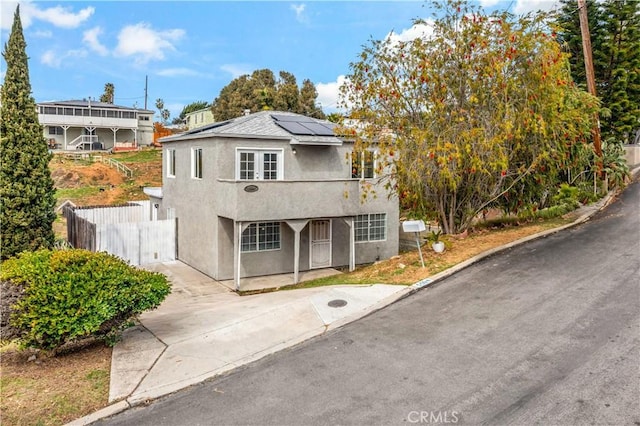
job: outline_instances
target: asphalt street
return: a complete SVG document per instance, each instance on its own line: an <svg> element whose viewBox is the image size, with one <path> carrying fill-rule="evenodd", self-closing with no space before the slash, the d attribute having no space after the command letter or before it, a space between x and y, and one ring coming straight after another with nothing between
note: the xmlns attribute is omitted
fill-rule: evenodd
<svg viewBox="0 0 640 426"><path fill-rule="evenodd" d="M583 225L504 251L349 325L219 377L100 422L109 425L224 425L439 424L640 424L640 185L636 181L611 205Z"/></svg>

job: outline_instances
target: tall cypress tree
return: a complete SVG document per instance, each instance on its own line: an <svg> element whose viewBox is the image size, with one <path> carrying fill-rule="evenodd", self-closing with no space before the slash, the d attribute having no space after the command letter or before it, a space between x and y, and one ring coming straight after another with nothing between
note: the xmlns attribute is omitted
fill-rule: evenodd
<svg viewBox="0 0 640 426"><path fill-rule="evenodd" d="M601 97L604 105L609 109L610 114L602 119L602 125L603 133L611 135L619 141L629 141L632 137L631 132L640 127L640 0L608 0L602 4L603 14L604 39L602 45L602 55L604 59L602 81L604 82Z"/></svg>
<svg viewBox="0 0 640 426"><path fill-rule="evenodd" d="M640 0L606 0L602 2L587 0L587 8L597 93L603 108L601 116L601 128L603 139L612 137L619 141L628 141L633 138L633 131L639 127L640 115ZM586 88L586 77L577 4L574 0L560 0L563 5L557 18L560 40L571 54L570 60L572 77L577 84Z"/></svg>
<svg viewBox="0 0 640 426"><path fill-rule="evenodd" d="M35 101L31 93L28 68L28 60L18 6L15 12L13 26L7 43L2 54L6 62L6 70L4 82L0 91L1 101L0 146L0 198L1 258L6 259L26 250L34 250L40 248L51 248L55 240L52 225L55 218L54 207L55 203L53 182L48 164L51 158L43 132L38 120Z"/></svg>

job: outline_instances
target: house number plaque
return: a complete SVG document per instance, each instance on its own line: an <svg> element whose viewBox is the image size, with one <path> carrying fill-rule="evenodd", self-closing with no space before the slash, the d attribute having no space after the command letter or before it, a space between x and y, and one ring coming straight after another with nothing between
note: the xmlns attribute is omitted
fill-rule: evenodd
<svg viewBox="0 0 640 426"><path fill-rule="evenodd" d="M244 187L244 191L251 193L255 192L259 190L258 186L254 185L248 185Z"/></svg>

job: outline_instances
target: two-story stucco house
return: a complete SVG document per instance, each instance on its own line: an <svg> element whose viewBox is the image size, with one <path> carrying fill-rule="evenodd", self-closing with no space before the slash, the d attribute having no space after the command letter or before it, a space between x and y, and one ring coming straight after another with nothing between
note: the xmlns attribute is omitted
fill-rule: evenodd
<svg viewBox="0 0 640 426"><path fill-rule="evenodd" d="M374 155L362 155L360 164L352 164L349 159L354 142L335 136L332 123L286 112L263 111L161 139L163 147L163 188L146 188L160 219L176 217L178 224L178 259L218 280L235 280L236 288L240 289L240 278L292 272L297 283L299 272L316 268L349 267L390 257L398 253L399 206L396 197L389 198L382 187L378 188L378 196L363 202L361 197L362 179L375 183Z"/></svg>
<svg viewBox="0 0 640 426"><path fill-rule="evenodd" d="M101 149L135 148L139 146L151 145L153 141L153 111L121 106L89 100L69 100L71 101L47 102L37 104L39 122L44 128L44 134L48 141L51 148L67 150L84 149L90 150Z"/></svg>

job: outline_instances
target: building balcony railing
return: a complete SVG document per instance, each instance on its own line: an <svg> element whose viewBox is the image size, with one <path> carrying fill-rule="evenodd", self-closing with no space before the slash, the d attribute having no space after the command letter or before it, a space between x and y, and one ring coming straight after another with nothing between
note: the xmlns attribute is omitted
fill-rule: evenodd
<svg viewBox="0 0 640 426"><path fill-rule="evenodd" d="M138 127L138 120L134 118L95 117L89 116L75 116L63 115L39 114L38 117L40 124L47 126L60 126L83 127L117 128L131 128L133 129Z"/></svg>
<svg viewBox="0 0 640 426"><path fill-rule="evenodd" d="M241 221L280 220L303 218L352 216L363 213L366 204L372 207L382 202L386 202L386 196L380 195L377 199L368 201L364 206L361 202L361 182L353 179L319 180L289 181L247 181L225 180L218 180L216 199L221 200L216 207L219 215Z"/></svg>

